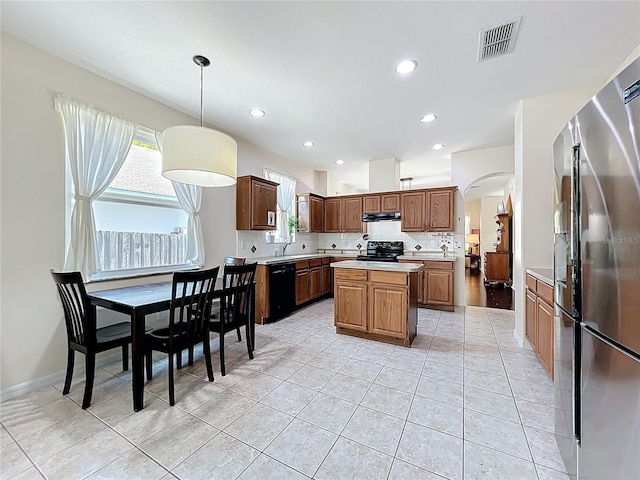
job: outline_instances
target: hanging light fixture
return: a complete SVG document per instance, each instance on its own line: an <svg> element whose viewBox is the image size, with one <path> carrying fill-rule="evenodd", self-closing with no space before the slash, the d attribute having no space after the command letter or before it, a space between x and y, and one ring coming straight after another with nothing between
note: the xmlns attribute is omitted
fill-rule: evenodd
<svg viewBox="0 0 640 480"><path fill-rule="evenodd" d="M233 138L221 132L203 126L203 69L211 64L205 56L197 55L193 57L194 63L199 66L201 71L200 82L201 89L200 108L200 126L190 125L180 125L167 128L163 134L162 163L162 176L177 182L205 187L221 187L235 184L237 176L237 143Z"/></svg>

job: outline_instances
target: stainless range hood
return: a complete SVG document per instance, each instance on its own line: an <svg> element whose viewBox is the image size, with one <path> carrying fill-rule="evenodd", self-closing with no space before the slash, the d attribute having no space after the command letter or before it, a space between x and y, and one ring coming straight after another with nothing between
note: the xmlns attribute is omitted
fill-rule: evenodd
<svg viewBox="0 0 640 480"><path fill-rule="evenodd" d="M364 213L362 217L362 221L365 222L390 221L397 221L401 220L401 216L400 212L380 212L376 213Z"/></svg>

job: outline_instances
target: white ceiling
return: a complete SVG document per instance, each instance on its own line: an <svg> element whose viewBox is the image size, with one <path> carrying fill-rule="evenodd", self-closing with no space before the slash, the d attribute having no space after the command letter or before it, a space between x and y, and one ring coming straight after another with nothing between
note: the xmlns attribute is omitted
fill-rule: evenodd
<svg viewBox="0 0 640 480"><path fill-rule="evenodd" d="M401 161L401 176L414 178L413 187L449 182L450 153L513 144L513 117L519 99L603 81L640 42L640 2L544 1L301 2L127 1L1 1L2 31L166 104L199 118L199 71L190 58L197 53L209 57L213 65L205 70L205 121L234 136L241 137L278 154L330 172L350 186L367 191L369 160L394 157ZM522 16L514 53L484 62L476 62L480 30ZM402 77L393 72L397 61L407 58L417 59L419 68L411 75ZM425 113L437 113L438 121L427 125L418 121ZM264 108L267 116L257 119L247 115L252 107ZM435 142L447 145L437 152L430 148ZM304 140L315 141L315 148L302 147ZM345 165L336 166L335 159L344 159Z"/></svg>

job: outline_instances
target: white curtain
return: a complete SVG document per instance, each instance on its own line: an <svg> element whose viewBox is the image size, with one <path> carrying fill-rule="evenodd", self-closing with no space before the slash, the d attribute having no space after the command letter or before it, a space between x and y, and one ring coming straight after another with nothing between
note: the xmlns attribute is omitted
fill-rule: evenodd
<svg viewBox="0 0 640 480"><path fill-rule="evenodd" d="M65 132L66 154L71 170L75 196L75 204L72 210L70 244L65 263L65 270L79 270L87 280L101 269L96 253L97 247L95 221L92 203L107 187L120 169L128 153L137 130L137 124L92 107L84 103L57 93L55 99L55 109L61 113Z"/></svg>
<svg viewBox="0 0 640 480"><path fill-rule="evenodd" d="M289 215L295 206L296 192L296 180L283 174L267 168L263 170L266 179L279 183L277 190L277 200L279 212L279 218L277 224L278 237L285 238L289 237L288 224Z"/></svg>
<svg viewBox="0 0 640 480"><path fill-rule="evenodd" d="M181 207L188 215L187 228L187 241L186 260L193 265L203 266L205 263L205 256L203 235L200 215L202 192L202 187L194 185L190 185L172 181L176 196ZM156 142L162 153L163 137L163 132L155 132Z"/></svg>

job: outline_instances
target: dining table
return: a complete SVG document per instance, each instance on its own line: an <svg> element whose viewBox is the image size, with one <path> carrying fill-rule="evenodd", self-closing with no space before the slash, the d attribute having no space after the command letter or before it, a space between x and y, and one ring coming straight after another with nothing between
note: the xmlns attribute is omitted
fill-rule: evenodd
<svg viewBox="0 0 640 480"><path fill-rule="evenodd" d="M132 381L133 409L136 413L144 408L144 366L146 323L146 316L152 314L170 310L172 295L172 281L167 282L154 283L88 292L88 297L93 308L100 307L130 316L131 322L132 346ZM250 304L252 311L248 312L248 326L253 345L255 345L255 326L253 321L255 304L255 283L253 283L250 290L251 298ZM234 292L234 288L222 289L222 279L217 279L212 296L212 301Z"/></svg>

